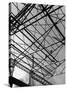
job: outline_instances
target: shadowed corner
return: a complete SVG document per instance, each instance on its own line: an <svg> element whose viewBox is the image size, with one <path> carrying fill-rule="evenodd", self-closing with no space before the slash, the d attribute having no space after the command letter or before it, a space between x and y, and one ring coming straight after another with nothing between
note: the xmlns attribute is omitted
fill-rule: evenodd
<svg viewBox="0 0 67 90"><path fill-rule="evenodd" d="M20 86L18 87L22 87L31 86L27 84L22 81L21 81L14 77L10 76L9 77L9 85L12 89L13 86L17 87Z"/></svg>

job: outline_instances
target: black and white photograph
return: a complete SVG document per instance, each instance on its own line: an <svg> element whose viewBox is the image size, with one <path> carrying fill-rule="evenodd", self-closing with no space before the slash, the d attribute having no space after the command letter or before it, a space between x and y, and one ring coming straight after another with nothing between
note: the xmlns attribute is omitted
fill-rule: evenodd
<svg viewBox="0 0 67 90"><path fill-rule="evenodd" d="M9 5L9 68L9 75L8 80L9 78L9 83L10 87L23 87L40 86L57 85L61 84L65 84L65 6L63 5L54 5L46 4L26 3L20 2L22 3L16 2L10 2Z"/></svg>

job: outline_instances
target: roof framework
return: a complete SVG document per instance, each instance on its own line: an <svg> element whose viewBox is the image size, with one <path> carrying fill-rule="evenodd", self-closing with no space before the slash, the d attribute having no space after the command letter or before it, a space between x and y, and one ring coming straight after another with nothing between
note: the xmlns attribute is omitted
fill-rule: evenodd
<svg viewBox="0 0 67 90"><path fill-rule="evenodd" d="M56 71L58 67L65 63L65 56L63 52L64 52L65 48L65 11L64 6L54 5L50 5L36 4L14 3L13 2L9 4L9 75L12 76L13 76L14 68L16 66L22 70L23 70L29 74L30 74L31 78L39 82L44 85L51 85L54 84L49 81L49 80L56 74ZM59 74L57 75L64 73L64 70L65 64L63 68Z"/></svg>

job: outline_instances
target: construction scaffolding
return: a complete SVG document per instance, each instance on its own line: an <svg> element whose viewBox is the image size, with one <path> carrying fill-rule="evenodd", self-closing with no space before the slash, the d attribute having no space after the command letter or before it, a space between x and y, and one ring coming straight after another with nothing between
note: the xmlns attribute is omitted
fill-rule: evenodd
<svg viewBox="0 0 67 90"><path fill-rule="evenodd" d="M13 68L17 67L29 74L29 81L28 86L33 86L32 81L34 81L38 82L42 85L53 85L53 83L49 80L53 77L57 75L60 75L65 73L65 8L62 4L61 6L57 5L53 5L37 4L33 4L27 3L29 4L21 3L12 2L10 3L9 4L9 77L13 77L14 70L16 70ZM13 81L14 80L9 79L10 85L12 88ZM57 74L57 68L60 67L61 65L61 68L59 72ZM23 86L22 84L21 86Z"/></svg>

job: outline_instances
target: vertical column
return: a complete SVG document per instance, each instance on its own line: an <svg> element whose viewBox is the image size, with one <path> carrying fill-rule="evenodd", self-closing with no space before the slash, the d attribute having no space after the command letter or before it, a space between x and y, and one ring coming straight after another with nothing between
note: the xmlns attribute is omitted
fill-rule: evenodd
<svg viewBox="0 0 67 90"><path fill-rule="evenodd" d="M11 88L13 84L12 82L13 70L13 59L11 57L11 24L10 20L11 8L11 3L9 3L9 84Z"/></svg>

